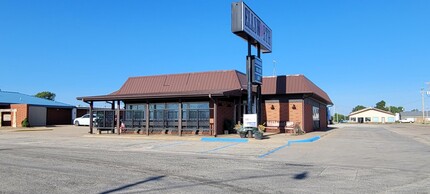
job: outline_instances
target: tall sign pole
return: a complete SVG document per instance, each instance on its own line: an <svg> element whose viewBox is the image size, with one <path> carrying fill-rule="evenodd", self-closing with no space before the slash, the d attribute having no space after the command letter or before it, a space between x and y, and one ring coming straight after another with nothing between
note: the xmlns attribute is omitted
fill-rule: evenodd
<svg viewBox="0 0 430 194"><path fill-rule="evenodd" d="M422 114L423 124L425 124L425 107L424 96L425 92L424 89L421 89L422 104Z"/></svg>
<svg viewBox="0 0 430 194"><path fill-rule="evenodd" d="M232 22L231 29L233 33L245 40L248 44L248 54L246 58L247 70L247 100L248 100L246 113L250 114L253 113L257 113L257 119L256 123L261 123L261 105L262 101L261 96L262 72L262 62L260 54L261 52L266 53L272 53L272 31L250 8L242 1L232 3ZM257 85L256 105L255 106L256 111L255 112L253 106L252 87L253 85ZM251 54L251 46L255 46L257 49L257 56Z"/></svg>

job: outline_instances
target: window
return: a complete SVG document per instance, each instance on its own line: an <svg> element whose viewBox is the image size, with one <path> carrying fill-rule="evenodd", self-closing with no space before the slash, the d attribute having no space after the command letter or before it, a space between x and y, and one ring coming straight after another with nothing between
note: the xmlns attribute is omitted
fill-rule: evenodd
<svg viewBox="0 0 430 194"><path fill-rule="evenodd" d="M379 117L373 117L373 122L379 122Z"/></svg>
<svg viewBox="0 0 430 194"><path fill-rule="evenodd" d="M210 110L209 106L209 102L188 102L182 104L182 116L183 128L209 128Z"/></svg>
<svg viewBox="0 0 430 194"><path fill-rule="evenodd" d="M356 117L351 117L351 119L350 117L351 121L356 122L357 121Z"/></svg>
<svg viewBox="0 0 430 194"><path fill-rule="evenodd" d="M371 117L365 117L365 122L371 122Z"/></svg>
<svg viewBox="0 0 430 194"><path fill-rule="evenodd" d="M313 106L313 120L316 121L320 120L319 115L319 107Z"/></svg>

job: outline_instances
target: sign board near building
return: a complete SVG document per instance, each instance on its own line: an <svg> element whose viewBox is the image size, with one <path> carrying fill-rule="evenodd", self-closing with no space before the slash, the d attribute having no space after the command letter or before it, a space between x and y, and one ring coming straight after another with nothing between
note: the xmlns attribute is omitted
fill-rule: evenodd
<svg viewBox="0 0 430 194"><path fill-rule="evenodd" d="M251 42L255 46L258 42L261 46L262 53L272 53L272 31L253 11L243 2L232 2L232 32L237 35L246 40ZM251 38L252 40L248 39Z"/></svg>
<svg viewBox="0 0 430 194"><path fill-rule="evenodd" d="M244 114L243 121L243 127L257 127L257 114Z"/></svg>
<svg viewBox="0 0 430 194"><path fill-rule="evenodd" d="M251 67L252 83L255 84L262 84L262 75L263 77L262 70L262 60L259 58L255 56L252 56L251 59Z"/></svg>

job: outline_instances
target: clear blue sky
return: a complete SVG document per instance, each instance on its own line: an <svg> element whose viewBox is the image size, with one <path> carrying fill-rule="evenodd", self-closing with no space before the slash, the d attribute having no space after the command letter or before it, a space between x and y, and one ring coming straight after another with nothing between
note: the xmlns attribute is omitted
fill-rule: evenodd
<svg viewBox="0 0 430 194"><path fill-rule="evenodd" d="M118 90L128 77L133 76L236 69L245 73L246 42L231 33L231 0L132 1L52 0L23 1L19 0L0 0L0 89L28 94L35 94L42 91L50 91L57 94L56 100L73 105L86 104L76 100L76 96L103 95ZM402 106L409 110L416 108L421 110L420 89L426 87L425 82L430 82L430 0L362 0L358 1L284 0L247 0L247 4L258 14L273 31L273 53L262 55L264 67L263 72L266 77L273 74L273 60L276 60L276 71L278 75L303 74L328 93L340 113L347 114L357 105L372 106L384 99L388 105ZM430 105L430 98L426 96L426 102Z"/></svg>

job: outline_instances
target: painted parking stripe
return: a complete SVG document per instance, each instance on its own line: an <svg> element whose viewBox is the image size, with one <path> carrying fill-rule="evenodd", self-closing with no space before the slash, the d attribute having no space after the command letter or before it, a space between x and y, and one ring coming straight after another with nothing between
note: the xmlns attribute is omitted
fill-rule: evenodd
<svg viewBox="0 0 430 194"><path fill-rule="evenodd" d="M178 145L187 143L185 142L178 142L169 144L159 145L151 146L151 148L157 148L166 147Z"/></svg>
<svg viewBox="0 0 430 194"><path fill-rule="evenodd" d="M226 142L243 143L247 143L248 141L248 139L242 138L220 138L208 137L205 137L201 138L201 141L204 142Z"/></svg>
<svg viewBox="0 0 430 194"><path fill-rule="evenodd" d="M238 144L240 143L232 143L234 144L230 144L216 148L208 151L200 152L203 153L208 153L217 151L223 149L233 146Z"/></svg>
<svg viewBox="0 0 430 194"><path fill-rule="evenodd" d="M310 143L316 141L320 139L320 136L316 136L311 138L300 140L292 140L288 141L289 146L290 145L294 143Z"/></svg>
<svg viewBox="0 0 430 194"><path fill-rule="evenodd" d="M316 141L320 139L320 136L316 136L311 138L300 140L289 140L287 144L283 145L268 152L257 157L259 158L263 158L269 155L286 147L289 146L294 143L310 143Z"/></svg>
<svg viewBox="0 0 430 194"><path fill-rule="evenodd" d="M284 148L290 145L289 143L288 143L284 145L274 149L266 153L259 156L257 157L259 158L263 158L271 154Z"/></svg>

